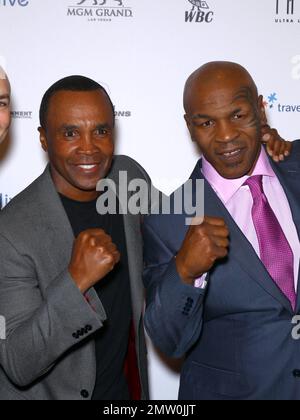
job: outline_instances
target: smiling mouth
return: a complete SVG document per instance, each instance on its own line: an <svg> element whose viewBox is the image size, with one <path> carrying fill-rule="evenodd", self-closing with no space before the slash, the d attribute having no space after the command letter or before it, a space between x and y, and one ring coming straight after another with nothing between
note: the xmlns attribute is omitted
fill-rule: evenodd
<svg viewBox="0 0 300 420"><path fill-rule="evenodd" d="M95 174L99 172L100 164L101 163L91 163L89 164L75 164L74 166L76 170L80 172L88 175L89 174Z"/></svg>
<svg viewBox="0 0 300 420"><path fill-rule="evenodd" d="M218 153L218 154L222 159L229 160L235 160L241 157L241 156L245 150L244 148L241 148L230 151L227 151L223 153Z"/></svg>
<svg viewBox="0 0 300 420"><path fill-rule="evenodd" d="M87 170L96 169L94 168L98 167L98 164L92 164L86 165L88 164L85 164L81 165L77 165L78 167L82 169Z"/></svg>

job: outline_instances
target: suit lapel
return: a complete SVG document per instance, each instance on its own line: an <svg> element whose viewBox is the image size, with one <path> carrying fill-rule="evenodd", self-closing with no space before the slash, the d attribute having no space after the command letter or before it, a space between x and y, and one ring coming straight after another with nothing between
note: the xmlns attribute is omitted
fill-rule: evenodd
<svg viewBox="0 0 300 420"><path fill-rule="evenodd" d="M132 304L134 323L137 335L143 310L143 306L144 296L142 284L142 278L141 274L143 270L143 251L142 242L136 239L141 236L141 224L136 222L139 220L138 216L126 215L124 217L124 224L127 247L128 261L130 277L131 290Z"/></svg>
<svg viewBox="0 0 300 420"><path fill-rule="evenodd" d="M40 230L40 236L44 238L40 245L44 248L44 252L47 257L47 270L51 275L52 279L57 277L62 271L68 267L71 257L75 237L70 223L61 201L53 183L50 172L49 165L41 178L38 186L39 192L38 196L40 200L39 207L39 215L36 219L42 221L40 226L36 227ZM97 293L93 287L85 295L92 301L97 298Z"/></svg>
<svg viewBox="0 0 300 420"><path fill-rule="evenodd" d="M132 215L128 213L123 215L125 233L127 249L131 293L133 316L134 324L137 336L143 309L144 295L142 283L143 259L143 250L141 237L141 220L139 215ZM119 168L117 156L115 158L113 166L108 178L115 183L117 196L119 191L119 172L125 169ZM110 188L111 193L114 194L116 193ZM132 180L128 176L128 183ZM120 199L120 206L122 204Z"/></svg>
<svg viewBox="0 0 300 420"><path fill-rule="evenodd" d="M299 184L300 170L300 162L291 162L290 163L288 159L286 162L281 164L282 165L277 165L271 161L271 164L284 190L288 200L291 209L293 220L295 224L298 234L298 238L300 238L300 188ZM300 309L300 270L298 276L297 303L297 308L296 306L297 313Z"/></svg>
<svg viewBox="0 0 300 420"><path fill-rule="evenodd" d="M247 272L254 281L269 294L278 301L290 312L293 312L289 301L282 293L273 280L257 255L253 247L238 226L222 202L218 197L210 185L203 177L201 169L201 160L192 176L192 178L204 179L205 181L205 215L210 216L223 218L228 226L230 233L230 247L229 258L234 258L245 272Z"/></svg>
<svg viewBox="0 0 300 420"><path fill-rule="evenodd" d="M58 275L61 271L67 267L71 257L71 253L74 240L73 232L69 221L52 180L49 167L48 166L39 183L39 192L38 196L40 200L39 208L41 224L38 228L44 232L43 237L43 243L41 243L41 247L43 247L51 264L51 271L53 271L53 275Z"/></svg>

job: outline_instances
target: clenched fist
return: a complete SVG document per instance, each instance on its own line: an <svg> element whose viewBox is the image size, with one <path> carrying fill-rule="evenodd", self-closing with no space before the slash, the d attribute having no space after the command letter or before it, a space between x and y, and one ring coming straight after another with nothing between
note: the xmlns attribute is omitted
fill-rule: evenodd
<svg viewBox="0 0 300 420"><path fill-rule="evenodd" d="M115 266L120 260L120 255L115 244L113 244L111 237L102 230L100 229L90 229L81 233L75 241L74 243L72 255L69 267L69 271L74 281L83 294L87 291L113 270Z"/></svg>
<svg viewBox="0 0 300 420"><path fill-rule="evenodd" d="M176 262L177 270L180 276L185 283L193 285L196 279L201 277L205 273L207 273L214 265L217 260L225 258L228 254L229 240L229 231L223 219L209 217L205 217L203 223L200 225L190 227L182 246L176 258Z"/></svg>

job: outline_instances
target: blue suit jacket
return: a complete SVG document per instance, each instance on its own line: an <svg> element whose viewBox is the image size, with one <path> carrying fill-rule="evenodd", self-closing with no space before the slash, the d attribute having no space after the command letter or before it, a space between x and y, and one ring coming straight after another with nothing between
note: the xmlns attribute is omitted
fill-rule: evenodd
<svg viewBox="0 0 300 420"><path fill-rule="evenodd" d="M177 273L174 256L178 253L188 229L185 223L186 215L150 216L145 219L144 226L145 258L146 263L144 280L147 291L146 329L156 345L169 356L176 357L187 355L181 376L180 399L204 400L241 399L300 399L300 340L293 340L292 335L294 314L289 302L271 278L252 247L210 185L205 180L205 215L224 218L230 230L230 249L228 258L216 264L209 274L207 290L200 290L183 283ZM300 141L295 141L291 156L283 163L272 165L287 195L291 208L294 221L300 238ZM203 178L200 160L192 175L192 180ZM300 313L300 293L298 293L297 315Z"/></svg>

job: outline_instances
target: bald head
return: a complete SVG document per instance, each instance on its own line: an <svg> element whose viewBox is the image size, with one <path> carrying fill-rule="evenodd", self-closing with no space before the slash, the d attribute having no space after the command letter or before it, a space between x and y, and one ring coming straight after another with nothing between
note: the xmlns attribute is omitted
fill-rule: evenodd
<svg viewBox="0 0 300 420"><path fill-rule="evenodd" d="M188 79L185 86L184 95L184 106L186 113L189 113L192 105L195 94L201 95L202 89L206 91L211 90L211 92L216 91L222 92L223 88L233 84L238 88L243 88L248 91L248 94L252 96L254 100L258 100L258 92L256 84L249 73L245 68L238 64L230 62L223 62L211 62L204 65L195 71Z"/></svg>
<svg viewBox="0 0 300 420"><path fill-rule="evenodd" d="M0 68L0 143L6 138L10 124L11 120L10 109L10 97L11 93L10 84L7 76L5 72L1 66Z"/></svg>

